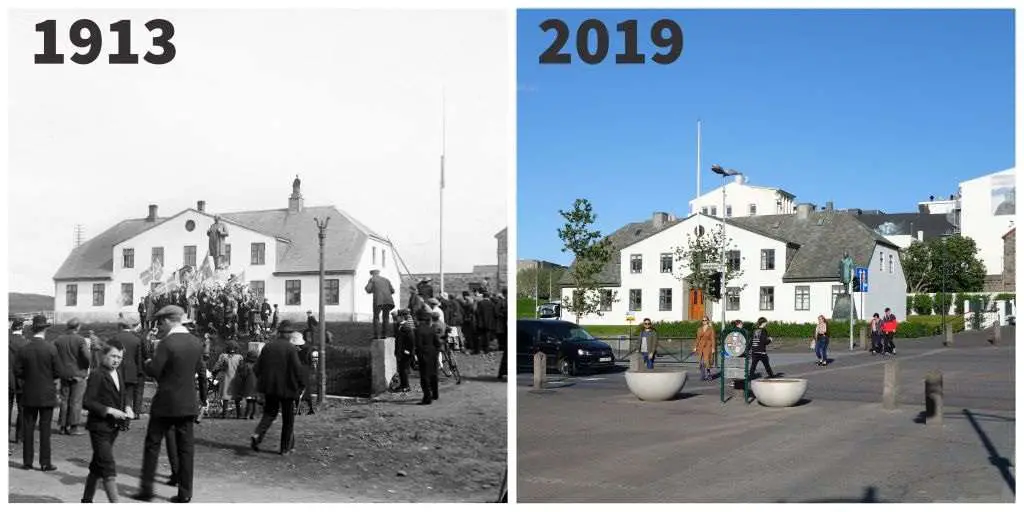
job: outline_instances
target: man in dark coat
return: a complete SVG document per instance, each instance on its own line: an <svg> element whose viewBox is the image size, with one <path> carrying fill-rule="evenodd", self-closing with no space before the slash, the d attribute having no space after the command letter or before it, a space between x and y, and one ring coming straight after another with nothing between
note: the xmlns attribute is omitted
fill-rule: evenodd
<svg viewBox="0 0 1024 512"><path fill-rule="evenodd" d="M144 371L156 380L157 390L150 408L150 418L144 443L143 463L140 480L140 491L133 498L142 501L150 501L154 497L153 486L161 444L168 429L174 432L178 463L177 480L178 493L170 501L181 503L191 502L193 487L194 421L199 411L199 405L206 406L207 384L202 356L202 344L182 323L185 313L183 309L175 305L167 305L154 315L164 337L157 345L152 358L143 363ZM199 375L199 396L196 390L196 380Z"/></svg>
<svg viewBox="0 0 1024 512"><path fill-rule="evenodd" d="M141 408L145 381L145 375L143 369L143 357L142 342L132 330L134 326L132 320L122 319L119 323L120 331L113 337L123 348L123 357L120 367L124 374L124 386L128 404L134 413L133 419L138 419Z"/></svg>
<svg viewBox="0 0 1024 512"><path fill-rule="evenodd" d="M24 388L22 380L16 377L14 372L18 351L23 347L28 344L28 340L23 336L23 320L19 319L15 319L12 323L9 335L9 411L8 420L16 417L14 439L16 443L20 443L22 439L22 430L20 426L21 422L24 418L23 414L22 393Z"/></svg>
<svg viewBox="0 0 1024 512"><path fill-rule="evenodd" d="M423 393L422 405L428 405L439 399L438 388L438 360L441 341L431 322L431 314L427 309L422 309L415 314L417 322L414 341L419 366L420 380Z"/></svg>
<svg viewBox="0 0 1024 512"><path fill-rule="evenodd" d="M476 305L476 323L478 342L481 350L485 353L489 353L490 349L490 342L496 331L497 317L495 303L492 301L488 292L484 292L483 297Z"/></svg>
<svg viewBox="0 0 1024 512"><path fill-rule="evenodd" d="M140 299L137 310L139 314L139 321L143 328L146 328L146 317L147 319L146 310L146 303L144 299Z"/></svg>
<svg viewBox="0 0 1024 512"><path fill-rule="evenodd" d="M79 334L80 324L77 318L72 318L67 323L67 332L57 338L54 342L54 346L57 351L61 383L60 388L60 399L58 421L59 433L70 435L84 435L84 431L78 429L81 423L84 394L91 361L91 353L88 342Z"/></svg>
<svg viewBox="0 0 1024 512"><path fill-rule="evenodd" d="M45 332L49 325L45 316L38 315L33 318L31 329L32 337L26 345L18 351L15 367L15 378L23 380L24 388L22 397L25 416L21 424L23 440L23 462L22 469L32 469L34 457L34 434L38 425L40 437L40 467L42 471L53 471L57 469L51 462L51 451L50 442L53 408L58 406L56 381L60 376L58 355L55 346L45 339Z"/></svg>
<svg viewBox="0 0 1024 512"><path fill-rule="evenodd" d="M390 311L395 308L395 304L393 296L395 291L391 283L387 278L380 276L380 272L377 268L370 271L371 277L365 288L366 293L372 294L373 300L373 325L374 339L382 338L386 338L388 329ZM383 329L379 329L382 321Z"/></svg>
<svg viewBox="0 0 1024 512"><path fill-rule="evenodd" d="M499 365L498 374L498 378L501 379L507 375L507 337L508 339L507 316L508 307L506 297L507 289L503 288L501 293L497 294L496 311L496 332L499 344L499 348L502 352L502 359Z"/></svg>
<svg viewBox="0 0 1024 512"><path fill-rule="evenodd" d="M399 379L399 392L406 392L410 391L408 375L415 350L415 322L411 320L410 312L406 309L400 309L396 315L396 325L395 354Z"/></svg>
<svg viewBox="0 0 1024 512"><path fill-rule="evenodd" d="M268 299L264 298L262 304L260 308L260 314L262 325L266 328L271 327L270 321L272 313L272 309Z"/></svg>
<svg viewBox="0 0 1024 512"><path fill-rule="evenodd" d="M476 322L476 308L469 291L463 291L461 301L458 302L462 307L463 317L462 330L463 337L466 341L466 343L473 354L478 354L480 350L477 334L475 326Z"/></svg>
<svg viewBox="0 0 1024 512"><path fill-rule="evenodd" d="M283 320L277 329L278 337L264 347L260 354L254 369L257 377L258 391L266 396L262 417L251 437L251 448L257 452L268 430L280 411L282 418L282 427L280 449L280 455L288 455L294 450L294 439L293 430L294 426L295 402L300 397L300 390L306 386L304 371L297 350L291 345L290 338L295 329L290 320Z"/></svg>

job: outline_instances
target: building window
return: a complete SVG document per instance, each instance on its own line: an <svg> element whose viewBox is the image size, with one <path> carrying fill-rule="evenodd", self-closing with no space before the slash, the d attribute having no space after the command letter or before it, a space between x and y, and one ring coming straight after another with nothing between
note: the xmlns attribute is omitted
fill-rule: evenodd
<svg viewBox="0 0 1024 512"><path fill-rule="evenodd" d="M250 288L257 298L265 298L265 281L260 280L258 281L250 281L249 286Z"/></svg>
<svg viewBox="0 0 1024 512"><path fill-rule="evenodd" d="M225 264L229 266L231 265L231 255L232 253L231 248L231 244L225 244Z"/></svg>
<svg viewBox="0 0 1024 512"><path fill-rule="evenodd" d="M123 248L123 268L134 268L134 248Z"/></svg>
<svg viewBox="0 0 1024 512"><path fill-rule="evenodd" d="M151 263L156 264L161 267L164 265L164 247L153 247L151 254Z"/></svg>
<svg viewBox="0 0 1024 512"><path fill-rule="evenodd" d="M265 255L266 243L251 243L251 265L265 265Z"/></svg>
<svg viewBox="0 0 1024 512"><path fill-rule="evenodd" d="M121 306L130 306L134 304L134 283L121 283Z"/></svg>
<svg viewBox="0 0 1024 512"><path fill-rule="evenodd" d="M894 256L891 254L889 254L888 259L888 270L891 275L894 271Z"/></svg>
<svg viewBox="0 0 1024 512"><path fill-rule="evenodd" d="M326 305L339 305L340 287L340 279L325 279L325 291L324 293Z"/></svg>
<svg viewBox="0 0 1024 512"><path fill-rule="evenodd" d="M844 289L843 285L833 285L831 291L831 306L834 310L838 296L844 293Z"/></svg>
<svg viewBox="0 0 1024 512"><path fill-rule="evenodd" d="M77 294L78 292L76 284L67 284L66 287L66 297L65 295L66 306L77 306Z"/></svg>
<svg viewBox="0 0 1024 512"><path fill-rule="evenodd" d="M728 287L726 290L726 311L740 311L740 288L736 287Z"/></svg>
<svg viewBox="0 0 1024 512"><path fill-rule="evenodd" d="M708 213L708 208L706 207L701 207L701 213L705 215L709 214Z"/></svg>
<svg viewBox="0 0 1024 512"><path fill-rule="evenodd" d="M600 292L600 310L603 312L612 311L612 302L613 294L612 290L602 289Z"/></svg>
<svg viewBox="0 0 1024 512"><path fill-rule="evenodd" d="M638 254L632 254L630 257L630 273L637 274L642 272L642 255Z"/></svg>
<svg viewBox="0 0 1024 512"><path fill-rule="evenodd" d="M286 280L285 284L286 286L286 305L301 305L301 280Z"/></svg>
<svg viewBox="0 0 1024 512"><path fill-rule="evenodd" d="M92 306L103 306L105 301L105 285L102 283L93 284L93 297Z"/></svg>
<svg viewBox="0 0 1024 512"><path fill-rule="evenodd" d="M717 216L717 207L713 206L710 209L710 215L713 216Z"/></svg>
<svg viewBox="0 0 1024 512"><path fill-rule="evenodd" d="M661 288L659 292L659 311L672 311L672 288Z"/></svg>
<svg viewBox="0 0 1024 512"><path fill-rule="evenodd" d="M642 290L638 289L630 289L629 294L629 309L632 311L638 311L642 310Z"/></svg>
<svg viewBox="0 0 1024 512"><path fill-rule="evenodd" d="M795 286L795 311L810 311L810 286Z"/></svg>
<svg viewBox="0 0 1024 512"><path fill-rule="evenodd" d="M749 215L754 217L757 213L757 208L756 204L749 204ZM781 206L780 209L781 211Z"/></svg>
<svg viewBox="0 0 1024 512"><path fill-rule="evenodd" d="M663 253L660 255L661 267L661 273L671 273L673 265L673 255L670 253Z"/></svg>
<svg viewBox="0 0 1024 512"><path fill-rule="evenodd" d="M774 287L760 287L760 294L759 309L763 311L774 311Z"/></svg>
<svg viewBox="0 0 1024 512"><path fill-rule="evenodd" d="M196 259L197 247L193 245L191 246L185 246L184 249L183 265L190 266L196 266Z"/></svg>
<svg viewBox="0 0 1024 512"><path fill-rule="evenodd" d="M732 217L732 206L730 205L726 205L725 208L725 217Z"/></svg>
<svg viewBox="0 0 1024 512"><path fill-rule="evenodd" d="M761 270L775 270L775 249L761 249Z"/></svg>
<svg viewBox="0 0 1024 512"><path fill-rule="evenodd" d="M386 250L382 248L381 255L381 266L382 268L386 267Z"/></svg>
<svg viewBox="0 0 1024 512"><path fill-rule="evenodd" d="M732 271L738 270L740 266L741 259L740 250L731 250L726 252L726 258L727 270Z"/></svg>
<svg viewBox="0 0 1024 512"><path fill-rule="evenodd" d="M880 262L879 272L884 272L884 253L880 251L879 254L879 264Z"/></svg>
<svg viewBox="0 0 1024 512"><path fill-rule="evenodd" d="M194 221L190 219L186 221L185 226L185 227L188 232L192 232L195 228L196 225Z"/></svg>
<svg viewBox="0 0 1024 512"><path fill-rule="evenodd" d="M377 249L376 247L372 247L372 264L375 265L377 264Z"/></svg>

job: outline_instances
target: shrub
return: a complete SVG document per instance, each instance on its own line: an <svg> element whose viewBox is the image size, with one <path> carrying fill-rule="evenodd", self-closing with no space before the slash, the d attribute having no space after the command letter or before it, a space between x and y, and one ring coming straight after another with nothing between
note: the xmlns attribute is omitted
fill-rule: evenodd
<svg viewBox="0 0 1024 512"><path fill-rule="evenodd" d="M913 303L914 297L910 295L906 296L906 310L908 315L910 315L913 310Z"/></svg>
<svg viewBox="0 0 1024 512"><path fill-rule="evenodd" d="M931 314L933 302L931 296L924 294L918 294L913 297L913 311L919 315L926 315Z"/></svg>
<svg viewBox="0 0 1024 512"><path fill-rule="evenodd" d="M960 316L964 315L964 301L967 297L966 294L959 293L954 296L954 311L955 315Z"/></svg>
<svg viewBox="0 0 1024 512"><path fill-rule="evenodd" d="M937 315L949 314L949 309L953 299L952 294L943 292L935 294L933 298L933 305L934 313Z"/></svg>
<svg viewBox="0 0 1024 512"><path fill-rule="evenodd" d="M1011 301L1015 300L1015 293L998 293L992 300L999 301L1005 300L1007 301Z"/></svg>

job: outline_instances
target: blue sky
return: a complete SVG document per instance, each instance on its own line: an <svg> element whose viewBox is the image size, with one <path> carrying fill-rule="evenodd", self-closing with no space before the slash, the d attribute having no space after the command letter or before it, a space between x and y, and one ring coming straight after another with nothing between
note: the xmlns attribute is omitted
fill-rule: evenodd
<svg viewBox="0 0 1024 512"><path fill-rule="evenodd" d="M597 227L606 235L628 222L646 220L656 209L684 216L696 191L696 119L702 118L703 192L716 188L722 180L708 170L713 162L743 171L751 184L782 188L796 195L798 201L897 212L915 211L919 201L955 193L959 182L1014 166L1014 20L1012 11L762 11L712 10L640 11L518 11L517 173L518 257L570 263L555 230L564 223L557 210L570 208L577 196L591 200L598 215ZM586 18L601 18L610 29L610 56L600 65L584 65L575 54L575 29ZM675 63L661 66L648 60L657 49L649 40L650 26L660 18L671 18L681 25L685 33L684 53ZM563 18L573 31L565 50L573 50L570 65L540 65L537 59L555 37L538 26L547 18ZM616 65L613 54L623 51L622 36L614 26L625 19L639 19L640 51L649 55L644 65Z"/></svg>

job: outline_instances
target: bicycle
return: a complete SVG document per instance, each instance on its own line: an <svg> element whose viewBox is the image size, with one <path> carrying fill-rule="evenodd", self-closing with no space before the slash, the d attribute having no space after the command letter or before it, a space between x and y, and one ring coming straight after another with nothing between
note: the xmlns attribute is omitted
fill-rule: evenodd
<svg viewBox="0 0 1024 512"><path fill-rule="evenodd" d="M461 375L456 362L452 348L453 342L446 338L442 344L442 349L439 355L441 371L448 377L454 376L456 380L456 385L461 384Z"/></svg>

